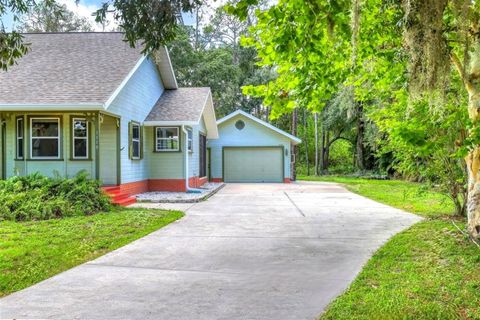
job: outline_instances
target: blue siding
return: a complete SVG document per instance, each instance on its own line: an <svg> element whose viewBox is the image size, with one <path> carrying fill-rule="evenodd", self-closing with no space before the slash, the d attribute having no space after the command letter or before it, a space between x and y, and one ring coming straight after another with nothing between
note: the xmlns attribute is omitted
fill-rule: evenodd
<svg viewBox="0 0 480 320"><path fill-rule="evenodd" d="M149 157L151 154L151 149L145 142L144 147L144 159L140 160L130 160L129 157L128 125L130 121L136 121L142 123L156 102L164 91L164 87L160 75L154 62L150 58L146 58L108 108L107 111L121 116L121 139L120 143L121 153L121 183L125 183L143 180L149 178Z"/></svg>
<svg viewBox="0 0 480 320"><path fill-rule="evenodd" d="M287 152L284 156L284 177L286 178L290 177L290 148L291 144L290 140L286 137L262 125L257 123L242 115L238 115L219 125L219 139L215 140L209 140L207 145L211 150L211 162L212 178L222 178L222 148L225 146L283 146ZM236 129L235 122L241 118L245 123L245 127L241 130Z"/></svg>

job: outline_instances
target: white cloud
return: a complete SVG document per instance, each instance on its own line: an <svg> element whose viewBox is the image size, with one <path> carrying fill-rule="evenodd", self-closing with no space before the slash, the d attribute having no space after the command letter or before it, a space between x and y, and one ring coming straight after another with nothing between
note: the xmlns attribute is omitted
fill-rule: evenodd
<svg viewBox="0 0 480 320"><path fill-rule="evenodd" d="M67 9L75 13L81 17L85 17L90 21L95 31L110 31L115 29L118 27L118 23L113 20L113 14L107 14L107 20L110 22L104 27L100 24L96 23L94 15L95 11L99 9L99 6L91 4L92 5L86 5L80 1L77 5L74 0L57 0L57 4L58 3L67 7Z"/></svg>

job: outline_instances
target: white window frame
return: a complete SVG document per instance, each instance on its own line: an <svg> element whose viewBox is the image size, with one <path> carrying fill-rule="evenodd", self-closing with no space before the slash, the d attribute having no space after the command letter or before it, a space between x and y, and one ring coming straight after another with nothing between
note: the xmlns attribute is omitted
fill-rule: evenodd
<svg viewBox="0 0 480 320"><path fill-rule="evenodd" d="M79 117L75 117L73 118L72 119L72 147L72 158L75 159L89 159L89 123L86 118ZM85 121L86 123L86 136L84 137L76 137L75 134L75 130L74 125L75 121ZM75 153L75 142L76 138L78 140L86 140L86 156L76 156Z"/></svg>
<svg viewBox="0 0 480 320"><path fill-rule="evenodd" d="M186 136L188 143L187 142L188 147L188 151L190 152L193 152L193 132L192 128L186 128L187 132L187 138Z"/></svg>
<svg viewBox="0 0 480 320"><path fill-rule="evenodd" d="M156 152L176 152L180 151L180 132L179 127L156 127L155 130L155 148ZM159 149L158 146L158 141L161 140L177 140L177 148L175 149ZM158 135L158 130L161 129L175 129L177 132L177 138L159 138Z"/></svg>
<svg viewBox="0 0 480 320"><path fill-rule="evenodd" d="M34 117L30 118L30 128L29 132L30 144L30 158L33 159L60 159L61 157L61 130L62 130L61 126L61 122L59 117ZM58 155L54 157L48 156L33 156L33 139L57 139L57 145ZM33 124L34 120L56 120L58 125L58 135L55 137L33 137L32 132L33 134Z"/></svg>
<svg viewBox="0 0 480 320"><path fill-rule="evenodd" d="M141 128L140 124L133 122L131 124L132 133L131 134L132 153L132 159L135 160L140 160L141 158ZM138 156L134 156L134 143L132 142L138 142ZM133 131L134 127L138 127L138 138L134 138Z"/></svg>
<svg viewBox="0 0 480 320"><path fill-rule="evenodd" d="M23 160L25 156L25 136L24 138L25 132L25 125L24 116L16 118L16 159L21 159ZM22 156L19 155L20 148L19 147L19 140L22 140ZM22 123L21 138L19 135L20 131L19 128L19 124L20 120Z"/></svg>

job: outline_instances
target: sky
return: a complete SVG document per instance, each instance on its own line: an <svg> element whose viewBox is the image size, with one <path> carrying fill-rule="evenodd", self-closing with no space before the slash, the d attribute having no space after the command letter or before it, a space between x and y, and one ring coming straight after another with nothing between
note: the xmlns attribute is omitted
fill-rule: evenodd
<svg viewBox="0 0 480 320"><path fill-rule="evenodd" d="M75 4L75 0L57 0L57 3L66 5L68 9L76 13L81 16L89 19L94 27L95 31L102 31L102 26L95 23L92 13L96 11L101 5L106 0L81 0L78 4ZM8 13L0 18L7 32L12 30L15 26L13 20L12 13ZM184 24L193 25L195 20L191 14L183 14ZM214 7L217 7L226 2L223 0L207 0L207 2Z"/></svg>

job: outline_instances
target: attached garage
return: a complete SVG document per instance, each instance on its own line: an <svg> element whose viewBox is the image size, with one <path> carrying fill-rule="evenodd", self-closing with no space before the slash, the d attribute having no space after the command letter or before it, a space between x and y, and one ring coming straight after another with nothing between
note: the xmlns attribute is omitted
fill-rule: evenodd
<svg viewBox="0 0 480 320"><path fill-rule="evenodd" d="M245 112L239 110L217 121L219 138L215 140L208 140L207 145L210 156L210 180L215 181L223 181L229 183L241 182L246 183L258 183L267 182L271 183L290 182L291 178L291 167L293 158L291 154L291 146L298 144L301 140Z"/></svg>

